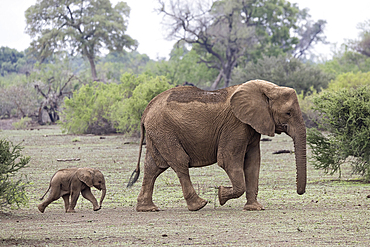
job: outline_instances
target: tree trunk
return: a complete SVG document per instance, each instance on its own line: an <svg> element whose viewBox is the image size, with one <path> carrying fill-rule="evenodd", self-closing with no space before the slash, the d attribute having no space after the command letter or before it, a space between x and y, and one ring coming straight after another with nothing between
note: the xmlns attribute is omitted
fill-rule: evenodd
<svg viewBox="0 0 370 247"><path fill-rule="evenodd" d="M216 79L212 85L211 88L211 90L215 90L218 86L218 85L222 78L223 72L223 70L221 69Z"/></svg>
<svg viewBox="0 0 370 247"><path fill-rule="evenodd" d="M93 81L97 81L98 80L97 78L97 74L95 65L94 58L90 57L89 55L88 58L90 64L91 70Z"/></svg>

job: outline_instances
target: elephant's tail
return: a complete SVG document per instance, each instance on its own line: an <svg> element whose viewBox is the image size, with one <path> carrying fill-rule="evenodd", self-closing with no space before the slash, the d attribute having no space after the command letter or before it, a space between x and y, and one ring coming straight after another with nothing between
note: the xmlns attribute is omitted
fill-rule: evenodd
<svg viewBox="0 0 370 247"><path fill-rule="evenodd" d="M43 200L45 196L48 192L50 190L51 184L49 184L49 186L47 190L41 198L39 198L39 200Z"/></svg>
<svg viewBox="0 0 370 247"><path fill-rule="evenodd" d="M54 173L50 180L48 189L47 190L41 198L39 198L39 200L43 200L46 194L47 194L51 187L51 182L58 171Z"/></svg>
<svg viewBox="0 0 370 247"><path fill-rule="evenodd" d="M137 165L136 169L133 172L131 176L127 185L127 188L131 187L138 179L140 174L140 162L142 150L142 147L144 142L145 128L143 122L141 122L141 137L140 142L139 153Z"/></svg>

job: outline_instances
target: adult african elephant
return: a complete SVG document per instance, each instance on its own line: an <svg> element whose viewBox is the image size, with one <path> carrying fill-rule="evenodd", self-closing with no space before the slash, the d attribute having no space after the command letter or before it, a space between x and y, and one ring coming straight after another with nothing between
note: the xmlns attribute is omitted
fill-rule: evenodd
<svg viewBox="0 0 370 247"><path fill-rule="evenodd" d="M58 170L51 178L48 190L45 193L40 200L44 198L47 192L51 189L49 196L45 201L38 205L38 209L42 214L44 212L46 207L52 202L59 199L61 197L63 198L65 205L65 212L69 213L73 213L76 211L74 209L76 205L80 192L83 197L90 201L93 205L93 210L95 211L99 210L106 194L106 189L105 180L103 175L98 169L92 168L68 168ZM91 191L90 187L94 187L102 191L102 193L99 206L96 199Z"/></svg>
<svg viewBox="0 0 370 247"><path fill-rule="evenodd" d="M152 200L153 189L156 178L169 167L175 171L180 181L188 209L192 211L201 209L206 205L207 201L199 197L194 189L189 176L189 168L206 166L216 163L225 170L231 181L232 187L220 186L218 190L219 201L222 206L230 199L240 197L245 191L247 201L243 210L263 210L263 206L257 201L259 173L260 169L260 140L261 134L271 136L285 132L292 138L294 142L297 173L297 194L304 194L306 185L306 129L295 91L291 88L281 87L269 82L261 80L252 80L240 85L233 86L215 91L205 91L195 87L186 86L173 88L158 95L147 106L143 114L141 122L141 136L139 160L136 169L131 177L128 186L132 185L138 178L140 170L140 158L144 135L146 130L147 153L145 158L144 175L141 190L138 196L136 211L157 211L158 209Z"/></svg>

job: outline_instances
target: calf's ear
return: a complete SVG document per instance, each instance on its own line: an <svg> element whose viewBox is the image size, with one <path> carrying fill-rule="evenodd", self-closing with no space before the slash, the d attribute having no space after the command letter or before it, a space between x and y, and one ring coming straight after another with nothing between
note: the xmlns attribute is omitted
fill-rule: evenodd
<svg viewBox="0 0 370 247"><path fill-rule="evenodd" d="M87 185L87 186L92 187L93 185L93 178L92 173L89 169L81 168L79 169L78 169L76 173L79 180Z"/></svg>

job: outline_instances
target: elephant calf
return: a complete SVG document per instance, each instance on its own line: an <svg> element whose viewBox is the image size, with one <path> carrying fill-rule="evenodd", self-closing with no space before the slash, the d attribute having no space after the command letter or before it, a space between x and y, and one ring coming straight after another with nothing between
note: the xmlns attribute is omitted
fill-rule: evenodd
<svg viewBox="0 0 370 247"><path fill-rule="evenodd" d="M65 205L65 211L68 213L73 213L76 211L74 209L76 205L80 192L83 197L90 201L93 205L93 210L96 211L100 209L103 201L106 194L106 189L105 180L103 174L99 170L92 168L69 168L58 170L52 177L48 189L45 193L40 200L42 200L50 189L49 197L45 201L38 205L38 209L42 214L44 212L46 207L52 202L62 197L64 201ZM100 206L96 199L92 193L90 188L94 187L102 191L100 202Z"/></svg>

